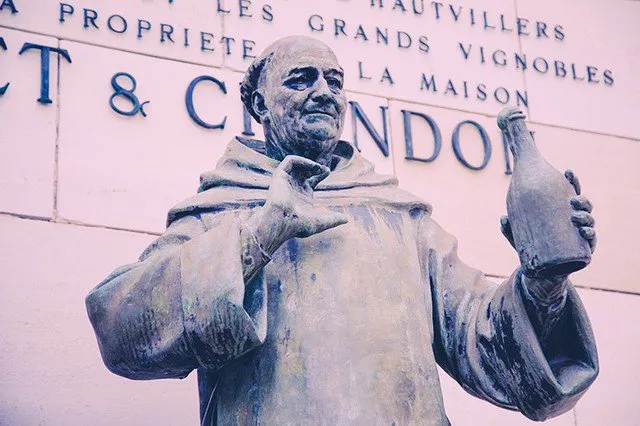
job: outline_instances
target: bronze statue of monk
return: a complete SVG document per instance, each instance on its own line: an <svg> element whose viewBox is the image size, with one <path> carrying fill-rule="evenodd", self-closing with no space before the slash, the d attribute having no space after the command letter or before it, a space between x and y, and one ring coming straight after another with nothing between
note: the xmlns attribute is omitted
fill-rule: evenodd
<svg viewBox="0 0 640 426"><path fill-rule="evenodd" d="M87 307L106 366L115 373L133 379L181 378L198 369L202 424L449 425L444 409L436 365L440 366L470 393L499 406L520 411L530 419L543 420L570 410L598 374L597 354L589 321L577 294L565 274L538 279L525 276L518 267L500 286L487 280L481 272L463 263L456 254L456 240L431 219L431 205L398 188L396 178L382 175L349 144L340 140L346 107L342 69L328 46L311 38L291 37L279 40L265 50L249 68L241 86L242 99L251 115L264 126L265 142L238 138L231 141L215 170L202 175L199 193L170 210L166 232L146 249L136 263L118 268L87 296ZM590 201L581 195L573 200L576 225L593 250L595 243ZM503 222L503 232L509 237L509 222Z"/></svg>

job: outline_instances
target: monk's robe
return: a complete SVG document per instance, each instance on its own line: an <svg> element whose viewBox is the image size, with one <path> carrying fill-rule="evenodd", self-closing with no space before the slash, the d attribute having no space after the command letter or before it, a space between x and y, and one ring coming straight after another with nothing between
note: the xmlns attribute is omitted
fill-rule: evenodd
<svg viewBox="0 0 640 426"><path fill-rule="evenodd" d="M263 154L257 143L233 139L215 171L202 175L199 193L169 211L167 232L145 250L137 263L118 268L87 296L87 306L104 361L112 372L133 379L181 378L198 369L203 424L447 425L436 365L438 364L470 393L502 407L518 410L531 419L542 420L568 411L596 377L598 369L596 350L588 318L573 287L569 284L553 321L535 321L541 308L523 286L519 269L499 286L487 280L481 272L464 264L456 255L456 240L430 218L431 206L397 187L396 178L375 174L372 164L362 158L352 146L341 141L334 155L331 174L314 190L314 203L344 213L350 222L304 239L290 239L274 253L270 262L245 282L243 276L241 227L249 215L264 203L272 175L279 163Z"/></svg>

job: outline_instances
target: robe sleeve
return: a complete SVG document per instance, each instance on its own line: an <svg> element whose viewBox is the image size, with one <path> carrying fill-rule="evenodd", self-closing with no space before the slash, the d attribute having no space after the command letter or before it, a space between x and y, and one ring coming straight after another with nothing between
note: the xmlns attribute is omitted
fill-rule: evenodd
<svg viewBox="0 0 640 426"><path fill-rule="evenodd" d="M242 245L240 226L243 215L235 212L217 213L214 226L207 230L198 215L185 216L171 224L165 233L145 250L137 263L118 268L94 289L89 294L86 299L88 314L95 331L102 356L107 368L118 375L134 379L184 378L195 368L218 369L228 360L238 356L263 343L266 335L266 303L262 273L258 272L245 286L241 256Z"/></svg>
<svg viewBox="0 0 640 426"><path fill-rule="evenodd" d="M594 338L587 315L572 284L568 283L566 299L560 318L551 325L553 329L543 343L527 312L520 269L500 285L487 280L481 272L466 265L458 257L456 252L457 242L429 217L424 217L419 226L423 273L430 283L432 296L434 331L433 347L438 364L468 392L501 407L519 411L532 420L542 421L570 410L594 380L598 372L598 364Z"/></svg>

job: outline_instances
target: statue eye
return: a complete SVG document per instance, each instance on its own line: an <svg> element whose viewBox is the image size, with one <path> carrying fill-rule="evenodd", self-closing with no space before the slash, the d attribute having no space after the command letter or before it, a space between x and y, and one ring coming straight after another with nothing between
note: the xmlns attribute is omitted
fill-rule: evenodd
<svg viewBox="0 0 640 426"><path fill-rule="evenodd" d="M330 87L333 88L340 90L342 89L343 85L343 84L342 80L333 77L329 77L328 79L327 77L327 82Z"/></svg>
<svg viewBox="0 0 640 426"><path fill-rule="evenodd" d="M320 74L319 70L314 67L308 66L306 67L296 68L291 71L288 76L284 81L284 85L289 88L293 90L303 91L313 86L319 78Z"/></svg>
<svg viewBox="0 0 640 426"><path fill-rule="evenodd" d="M303 69L298 72L293 74L285 81L285 85L291 89L296 90L302 91L312 86L317 77L317 73L312 70Z"/></svg>
<svg viewBox="0 0 640 426"><path fill-rule="evenodd" d="M295 90L303 90L310 86L308 79L304 76L298 76L287 80L285 84L289 87Z"/></svg>

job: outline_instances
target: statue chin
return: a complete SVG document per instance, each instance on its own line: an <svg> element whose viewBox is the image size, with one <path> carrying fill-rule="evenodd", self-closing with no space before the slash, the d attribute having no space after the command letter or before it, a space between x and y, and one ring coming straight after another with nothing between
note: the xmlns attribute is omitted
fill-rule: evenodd
<svg viewBox="0 0 640 426"><path fill-rule="evenodd" d="M300 133L304 135L304 139L310 141L314 141L318 144L323 145L328 145L339 138L341 131L334 123L327 120L316 120L304 123Z"/></svg>

